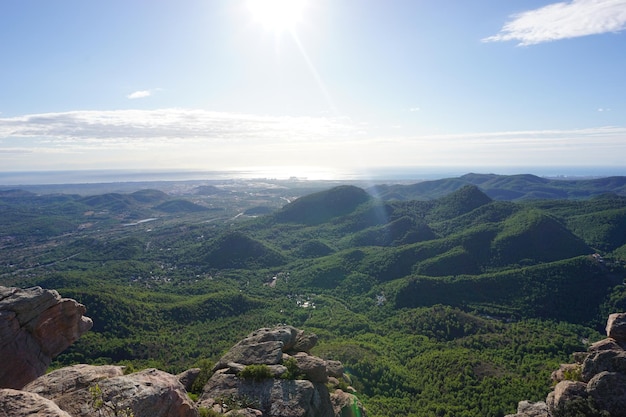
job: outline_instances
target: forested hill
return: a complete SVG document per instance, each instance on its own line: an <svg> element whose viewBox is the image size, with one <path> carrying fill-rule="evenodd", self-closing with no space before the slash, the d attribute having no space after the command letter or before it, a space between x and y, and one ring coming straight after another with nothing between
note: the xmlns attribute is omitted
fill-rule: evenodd
<svg viewBox="0 0 626 417"><path fill-rule="evenodd" d="M535 199L582 199L609 193L619 195L626 196L626 177L621 176L591 179L564 180L558 179L548 179L529 174L513 175L479 174L470 173L460 177L426 181L410 185L383 185L372 187L369 191L381 199L418 200L425 200L436 199L467 185L476 185L490 197L497 200L516 201Z"/></svg>
<svg viewBox="0 0 626 417"><path fill-rule="evenodd" d="M544 400L551 387L550 373L598 338L609 312L626 311L626 197L612 193L586 198L503 201L490 195L484 184L497 182L496 176L479 184L431 183L443 195L427 200L390 198L381 199L359 187L344 185L307 193L286 186L237 190L225 185L200 193L195 189L173 195L151 191L94 195L35 195L14 190L0 195L0 285L52 288L86 305L95 326L55 362L56 367L78 362L128 364L136 368L155 367L176 373L196 365L209 371L227 348L255 329L283 323L318 334L321 340L313 352L317 357L338 359L344 364L370 416L500 417L514 412L519 399ZM546 184L542 178L523 176L524 181ZM255 217L245 212L269 213Z"/></svg>

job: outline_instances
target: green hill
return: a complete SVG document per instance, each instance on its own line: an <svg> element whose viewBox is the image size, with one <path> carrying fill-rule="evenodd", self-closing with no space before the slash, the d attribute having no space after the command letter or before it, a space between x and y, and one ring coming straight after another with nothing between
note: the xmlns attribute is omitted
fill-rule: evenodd
<svg viewBox="0 0 626 417"><path fill-rule="evenodd" d="M209 269L236 268L245 268L266 267L279 265L284 262L284 257L280 253L257 240L251 238L240 232L228 232L206 244L199 250L200 254L199 261Z"/></svg>
<svg viewBox="0 0 626 417"><path fill-rule="evenodd" d="M514 413L519 399L541 400L550 389L550 373L601 336L608 312L626 310L626 197L619 195L622 179L556 181L528 175L510 176L470 174L463 177L403 186L382 186L375 189L385 200L354 186L341 186L293 199L293 189L283 189L270 200L261 197L269 191L214 194L177 194L175 198L145 189L134 195L0 197L0 282L14 286L43 285L85 304L95 327L55 361L55 366L73 363L119 363L141 367L158 367L174 373L218 359L227 348L253 330L283 322L319 335L314 355L341 360L371 417L395 416L498 417ZM146 223L127 221L131 215L150 220L155 216L156 206L177 214ZM195 205L224 207L218 216L192 210ZM292 202L264 216L258 207L278 207L286 198ZM532 199L540 194L567 198ZM515 196L515 201L500 201L497 196Z"/></svg>
<svg viewBox="0 0 626 417"><path fill-rule="evenodd" d="M327 222L334 218L345 215L352 212L360 205L369 201L372 198L363 190L354 186L340 186L335 188L301 197L286 206L274 215L275 220L279 222L292 222L312 225Z"/></svg>
<svg viewBox="0 0 626 417"><path fill-rule="evenodd" d="M422 200L429 200L439 198L468 185L474 185L478 187L492 199L514 201L545 199L575 199L588 198L606 193L613 193L617 195L626 195L626 177L613 177L597 179L589 179L567 180L543 178L528 174L512 175L480 174L470 173L457 178L452 178L430 181L426 181L410 185L389 185L377 186L372 189L372 193L381 199Z"/></svg>

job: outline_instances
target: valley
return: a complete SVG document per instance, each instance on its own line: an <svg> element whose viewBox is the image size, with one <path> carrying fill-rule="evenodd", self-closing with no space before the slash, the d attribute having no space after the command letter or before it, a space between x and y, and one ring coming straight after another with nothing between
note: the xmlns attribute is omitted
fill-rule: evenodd
<svg viewBox="0 0 626 417"><path fill-rule="evenodd" d="M470 174L458 178L397 185L268 179L43 186L0 189L0 285L23 287L38 285L55 290L86 305L95 327L54 361L55 368L75 363L124 364L140 369L153 366L173 373L195 366L207 367L235 342L253 330L282 323L317 333L320 339L313 353L342 361L370 416L502 416L513 412L521 399L540 400L551 389L550 372L601 337L607 314L626 310L626 182L623 177L572 181L545 180L534 176L501 176Z"/></svg>

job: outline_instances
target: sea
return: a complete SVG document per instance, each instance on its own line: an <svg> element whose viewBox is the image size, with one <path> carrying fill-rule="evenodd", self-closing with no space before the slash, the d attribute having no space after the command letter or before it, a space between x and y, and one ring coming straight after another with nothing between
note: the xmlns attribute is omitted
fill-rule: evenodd
<svg viewBox="0 0 626 417"><path fill-rule="evenodd" d="M429 166L427 167L377 167L365 169L276 167L216 171L190 170L101 170L31 171L0 171L0 187L14 187L22 185L77 184L88 184L166 181L211 181L264 179L273 180L311 180L320 181L324 180L354 182L366 181L373 183L396 183L417 182L437 179L458 177L470 173L509 175L522 174L532 174L540 177L566 180L620 176L626 176L626 167L610 166L582 166L488 167L458 167Z"/></svg>

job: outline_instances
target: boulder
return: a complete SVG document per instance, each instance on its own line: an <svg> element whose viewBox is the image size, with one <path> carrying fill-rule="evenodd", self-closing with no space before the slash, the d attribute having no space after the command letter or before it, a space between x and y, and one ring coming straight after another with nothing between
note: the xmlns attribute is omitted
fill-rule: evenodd
<svg viewBox="0 0 626 417"><path fill-rule="evenodd" d="M576 374L581 372L581 366L577 364L561 364L558 370L552 372L551 376L551 380L557 383L566 380L568 376Z"/></svg>
<svg viewBox="0 0 626 417"><path fill-rule="evenodd" d="M328 376L331 377L338 378L338 379L342 378L345 371L344 370L343 364L339 361L332 360L328 360L327 362L326 360L326 368Z"/></svg>
<svg viewBox="0 0 626 417"><path fill-rule="evenodd" d="M527 401L520 401L518 405L517 413L512 415L508 415L504 417L549 417L548 408L545 402L538 402L534 403Z"/></svg>
<svg viewBox="0 0 626 417"><path fill-rule="evenodd" d="M613 372L619 372L626 373L626 351L620 350L603 350L590 353L583 363L582 368L582 379L584 382L588 382L597 374L604 371Z"/></svg>
<svg viewBox="0 0 626 417"><path fill-rule="evenodd" d="M318 357L309 355L303 352L302 352L292 356L296 361L297 366L300 371L303 372L307 379L316 382L324 383L328 381L328 377L326 365L326 361Z"/></svg>
<svg viewBox="0 0 626 417"><path fill-rule="evenodd" d="M354 395L338 389L330 396L335 416L366 416L366 412L360 400Z"/></svg>
<svg viewBox="0 0 626 417"><path fill-rule="evenodd" d="M191 391L194 383L201 372L201 368L191 368L177 375L178 380L180 381L183 386L187 391Z"/></svg>
<svg viewBox="0 0 626 417"><path fill-rule="evenodd" d="M241 379L232 374L216 373L211 378L205 387L198 403L200 407L211 408L219 412L224 413L241 408L249 408L259 410L267 417L335 417L328 390L324 384L316 383L306 380L287 380L270 378L260 381Z"/></svg>
<svg viewBox="0 0 626 417"><path fill-rule="evenodd" d="M594 376L587 385L587 391L589 395L595 402L598 408L609 412L611 417L626 417L626 375L620 373L603 371Z"/></svg>
<svg viewBox="0 0 626 417"><path fill-rule="evenodd" d="M214 369L214 373L204 387L198 405L226 415L230 413L242 413L253 416L257 411L266 417L331 417L343 415L344 406L357 407L365 415L361 405L352 394L342 395L333 400L325 383L329 381L329 373L334 374L333 380L339 385L337 378L342 378L344 374L343 364L337 361L329 361L310 355L307 351L315 345L318 337L289 326L279 326L273 329L263 328L252 333L231 348L220 360ZM269 371L266 379L243 378L239 376L247 365L267 365Z"/></svg>
<svg viewBox="0 0 626 417"><path fill-rule="evenodd" d="M77 365L48 373L29 384L24 389L53 401L63 410L75 417L85 417L92 416L102 411L107 415L126 415L131 413L135 417L197 417L198 411L187 395L186 391L176 376L154 369L149 369L127 375L119 375L123 368L112 366L104 367L84 365Z"/></svg>
<svg viewBox="0 0 626 417"><path fill-rule="evenodd" d="M619 345L615 339L611 338L606 338L601 340L590 345L588 349L589 352L594 352L604 350L623 350L623 348Z"/></svg>
<svg viewBox="0 0 626 417"><path fill-rule="evenodd" d="M272 341L258 342L245 339L231 348L218 362L214 367L214 371L228 367L228 363L235 363L243 365L259 364L274 365L279 364L282 360L282 355L283 341Z"/></svg>
<svg viewBox="0 0 626 417"><path fill-rule="evenodd" d="M45 373L52 359L72 344L83 334L91 328L93 324L90 318L84 316L85 307L72 299L61 298L58 292L37 287L26 289L0 287L0 356L3 360L3 365L0 369L0 387L19 389Z"/></svg>
<svg viewBox="0 0 626 417"><path fill-rule="evenodd" d="M36 394L28 392L10 389L0 389L0 415L11 417L73 417L61 409L53 402Z"/></svg>
<svg viewBox="0 0 626 417"><path fill-rule="evenodd" d="M615 313L609 315L607 322L606 329L606 333L609 338L613 338L620 344L626 343L626 313Z"/></svg>
<svg viewBox="0 0 626 417"><path fill-rule="evenodd" d="M318 338L317 334L311 333L306 333L302 331L299 331L296 337L295 343L291 350L298 352L309 352L317 344Z"/></svg>
<svg viewBox="0 0 626 417"><path fill-rule="evenodd" d="M556 409L563 408L565 403L578 398L587 398L586 384L581 382L575 381L565 380L558 383L555 387L553 392L548 395L546 402L549 409L554 415Z"/></svg>

